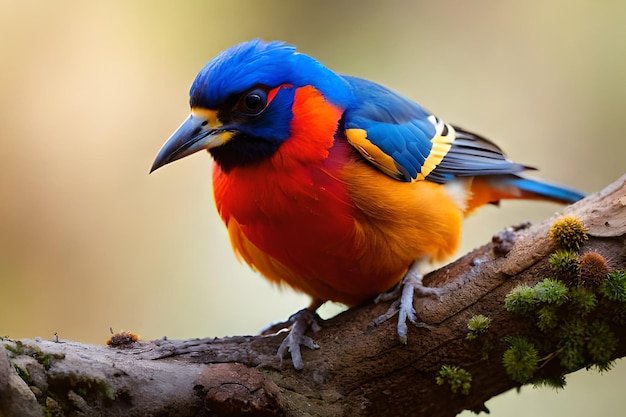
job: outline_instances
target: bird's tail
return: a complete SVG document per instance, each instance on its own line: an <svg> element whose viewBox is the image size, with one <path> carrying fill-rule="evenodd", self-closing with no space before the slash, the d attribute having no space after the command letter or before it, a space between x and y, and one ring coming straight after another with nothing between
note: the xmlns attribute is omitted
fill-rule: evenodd
<svg viewBox="0 0 626 417"><path fill-rule="evenodd" d="M545 200L563 204L571 204L585 197L585 194L574 189L527 178L513 174L509 175L482 176L474 178L471 187L472 196L468 204L467 213L487 203L497 204L502 199L520 199Z"/></svg>
<svg viewBox="0 0 626 417"><path fill-rule="evenodd" d="M577 190L571 188L521 177L520 176L510 182L525 194L525 196L521 198L543 199L565 204L571 204L585 197L585 194Z"/></svg>

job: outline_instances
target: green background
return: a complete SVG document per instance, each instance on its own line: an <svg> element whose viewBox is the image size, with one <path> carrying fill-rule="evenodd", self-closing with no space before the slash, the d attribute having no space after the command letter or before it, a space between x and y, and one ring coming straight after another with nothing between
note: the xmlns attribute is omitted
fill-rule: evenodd
<svg viewBox="0 0 626 417"><path fill-rule="evenodd" d="M624 173L623 121L626 104L626 3L617 1L330 1L275 1L214 2L103 1L0 1L0 334L17 338L58 336L90 343L104 343L110 328L136 331L144 339L253 334L272 321L282 320L308 303L307 297L273 287L236 260L212 202L209 156L201 153L147 176L160 145L188 114L188 89L199 68L221 50L253 37L289 41L335 70L376 80L418 101L444 119L494 139L514 160L541 168L537 176L594 193ZM521 395L511 392L488 403L493 416L622 415L620 396L626 371L622 363L604 377L584 372L570 376L565 392L524 388ZM489 240L494 231L523 220L539 221L560 208L548 203L505 202L499 208L489 207L467 220L462 253Z"/></svg>

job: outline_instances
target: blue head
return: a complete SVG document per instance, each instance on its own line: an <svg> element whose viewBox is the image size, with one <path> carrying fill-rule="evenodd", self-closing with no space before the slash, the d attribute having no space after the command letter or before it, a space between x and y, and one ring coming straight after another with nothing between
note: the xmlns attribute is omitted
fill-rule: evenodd
<svg viewBox="0 0 626 417"><path fill-rule="evenodd" d="M253 40L238 45L224 51L204 66L195 79L190 90L191 115L164 145L154 163L152 170L206 148L223 170L227 171L237 166L253 163L271 156L290 135L290 123L293 117L292 108L295 92L300 87L311 85L321 92L326 100L343 109L350 96L349 88L343 79L309 56L295 52L295 47L279 42L266 43L260 40Z"/></svg>

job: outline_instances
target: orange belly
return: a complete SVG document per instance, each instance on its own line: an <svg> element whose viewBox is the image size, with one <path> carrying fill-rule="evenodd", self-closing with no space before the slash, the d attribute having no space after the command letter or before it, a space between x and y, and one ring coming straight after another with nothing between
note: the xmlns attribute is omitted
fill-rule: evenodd
<svg viewBox="0 0 626 417"><path fill-rule="evenodd" d="M257 166L255 173L257 179L252 187L252 177L214 172L214 184L218 208L227 226L233 248L242 259L272 282L288 285L321 301L331 300L353 305L366 301L396 284L415 260L432 258L440 259L452 254L458 248L463 214L443 185L422 181L407 183L394 180L361 161L354 161L336 170L326 168L281 178L282 173L266 171L261 182ZM229 191L237 190L236 196L227 196Z"/></svg>

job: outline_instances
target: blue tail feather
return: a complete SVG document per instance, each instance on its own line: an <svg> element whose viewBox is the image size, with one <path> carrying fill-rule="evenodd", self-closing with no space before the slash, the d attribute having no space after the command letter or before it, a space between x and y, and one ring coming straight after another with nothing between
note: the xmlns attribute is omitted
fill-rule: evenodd
<svg viewBox="0 0 626 417"><path fill-rule="evenodd" d="M558 185L555 185L527 178L517 177L511 181L512 184L521 190L533 193L545 198L569 204L573 203L585 197L585 194L575 189Z"/></svg>

